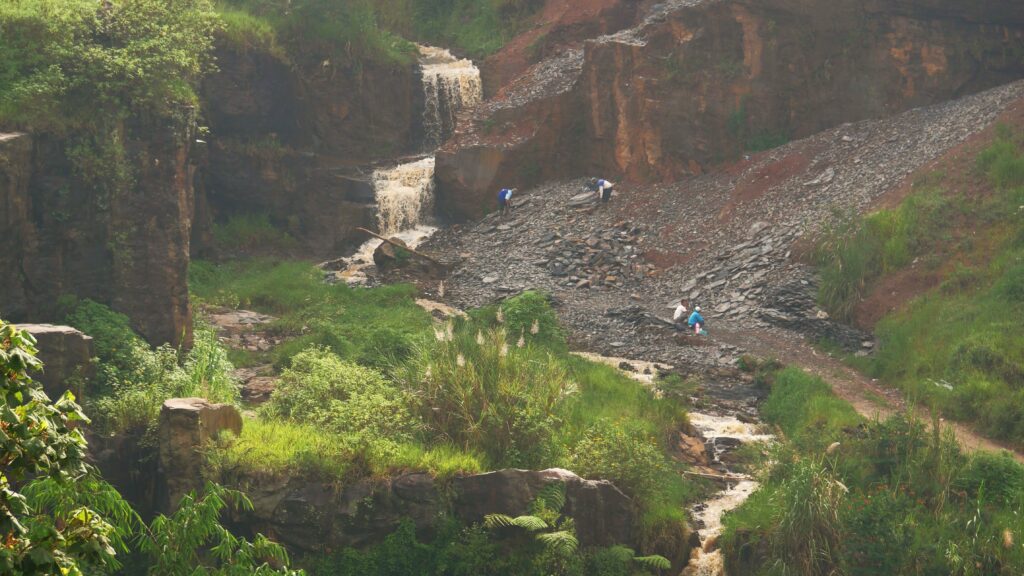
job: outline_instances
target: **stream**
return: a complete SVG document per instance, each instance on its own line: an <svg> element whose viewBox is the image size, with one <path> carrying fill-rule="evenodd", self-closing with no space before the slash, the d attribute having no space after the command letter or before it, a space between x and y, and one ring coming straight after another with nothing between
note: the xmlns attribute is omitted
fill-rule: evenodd
<svg viewBox="0 0 1024 576"><path fill-rule="evenodd" d="M703 440L711 468L719 472L723 478L724 488L709 499L692 507L690 511L690 518L700 538L701 547L692 550L689 563L680 576L726 576L723 557L717 546L717 540L723 529L722 518L728 512L740 506L758 488L758 483L746 475L732 472L721 458L725 453L745 444L773 442L774 435L761 433L759 424L743 422L734 417L695 412L689 412L688 416L691 426ZM574 352L574 354L588 360L615 367L631 378L651 387L659 370L671 370L671 366L659 363L605 356L587 352Z"/></svg>

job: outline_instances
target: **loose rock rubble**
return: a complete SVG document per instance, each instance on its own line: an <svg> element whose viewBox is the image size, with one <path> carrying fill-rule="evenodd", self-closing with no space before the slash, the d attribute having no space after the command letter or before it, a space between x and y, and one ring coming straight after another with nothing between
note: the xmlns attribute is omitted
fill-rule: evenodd
<svg viewBox="0 0 1024 576"><path fill-rule="evenodd" d="M570 327L576 345L602 354L692 367L722 396L735 398L741 410L751 392L732 369L744 349L728 343L726 335L757 332L759 338L777 339L780 346L793 340L827 338L863 355L872 351L870 336L832 321L816 304L817 283L813 269L794 255L812 245L813 236L839 214L865 211L884 194L905 185L906 178L986 126L1011 105L1024 101L1024 81L951 102L911 111L889 118L844 125L741 161L715 173L641 189L620 183L609 205L596 205L581 193L582 179L546 183L521 194L519 205L505 218L493 214L476 223L441 231L421 248L429 253L442 255L451 265L446 300L461 309L484 305L531 288L550 293L564 322ZM680 297L702 307L711 337L675 339L667 321Z"/></svg>

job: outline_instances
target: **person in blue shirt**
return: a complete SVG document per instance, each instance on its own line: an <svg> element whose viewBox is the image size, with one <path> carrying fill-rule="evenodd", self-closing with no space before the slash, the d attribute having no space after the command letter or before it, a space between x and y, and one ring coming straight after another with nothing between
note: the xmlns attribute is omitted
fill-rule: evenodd
<svg viewBox="0 0 1024 576"><path fill-rule="evenodd" d="M702 315L700 314L701 310L701 306L695 306L688 320L688 325L694 329L694 335L706 335L706 331L703 330L703 326L705 325L705 321Z"/></svg>
<svg viewBox="0 0 1024 576"><path fill-rule="evenodd" d="M602 202L603 203L607 203L610 199L615 184L613 182L602 179L595 178L591 178L587 185L588 189L598 194Z"/></svg>
<svg viewBox="0 0 1024 576"><path fill-rule="evenodd" d="M516 189L503 188L498 193L498 206L502 215L511 210L512 206L512 194Z"/></svg>

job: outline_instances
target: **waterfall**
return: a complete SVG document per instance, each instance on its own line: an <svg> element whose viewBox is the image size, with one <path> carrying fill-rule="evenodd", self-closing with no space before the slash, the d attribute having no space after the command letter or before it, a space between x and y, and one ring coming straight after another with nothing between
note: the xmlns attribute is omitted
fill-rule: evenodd
<svg viewBox="0 0 1024 576"><path fill-rule="evenodd" d="M437 230L431 225L434 202L434 155L425 157L388 168L375 169L372 175L372 183L377 209L378 232L385 237L397 237L413 248ZM432 151L441 145L454 131L457 113L465 107L477 104L483 98L479 71L470 60L456 58L448 51L437 47L419 46L425 104L423 118L426 146ZM347 258L348 266L339 276L349 283L364 283L367 279L363 269L373 263L372 254L382 241L371 238L358 248L352 256Z"/></svg>
<svg viewBox="0 0 1024 576"><path fill-rule="evenodd" d="M424 110L423 121L426 146L430 149L436 149L454 132L457 114L461 110L479 103L482 99L482 87L479 70L469 59L457 59L447 50L435 47L419 46L424 94Z"/></svg>
<svg viewBox="0 0 1024 576"><path fill-rule="evenodd" d="M417 161L403 164L389 169L374 170L372 181L378 208L377 218L380 234L390 236L410 228L414 228L429 217L433 207L434 175L434 157L427 157Z"/></svg>

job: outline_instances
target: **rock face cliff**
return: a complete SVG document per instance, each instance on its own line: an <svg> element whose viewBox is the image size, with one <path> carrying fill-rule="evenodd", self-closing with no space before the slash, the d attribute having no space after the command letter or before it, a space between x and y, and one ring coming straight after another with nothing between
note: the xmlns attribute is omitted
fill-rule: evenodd
<svg viewBox="0 0 1024 576"><path fill-rule="evenodd" d="M437 158L439 207L453 220L479 216L488 206L494 187L530 185L550 176L570 176L591 172L602 176L652 182L703 172L708 166L850 121L878 117L980 91L1024 76L1024 5L988 0L968 4L942 0L859 1L769 0L672 0L653 8L637 26L585 42L580 54L571 50L538 63L465 120Z"/></svg>
<svg viewBox="0 0 1024 576"><path fill-rule="evenodd" d="M134 328L152 343L191 343L191 315L187 283L192 211L194 169L191 158L195 122L193 110L181 110L166 119L140 118L126 120L117 132L125 144L126 164L132 178L116 191L98 191L95 184L71 168L74 151L68 140L46 135L17 134L0 137L0 225L6 231L0 238L0 267L8 277L0 285L0 315L12 321L44 321L57 319L57 301L64 294L103 302L131 317Z"/></svg>
<svg viewBox="0 0 1024 576"><path fill-rule="evenodd" d="M204 235L212 221L240 214L267 214L273 224L295 236L310 252L330 255L355 239L354 227L374 225L373 193L357 166L415 151L419 144L423 89L414 65L365 64L359 67L335 65L328 59L311 57L287 63L272 54L255 50L240 51L222 46L217 51L218 71L204 81L202 92L204 114L210 130L208 152L200 178L201 208L197 229L197 249L207 248Z"/></svg>

